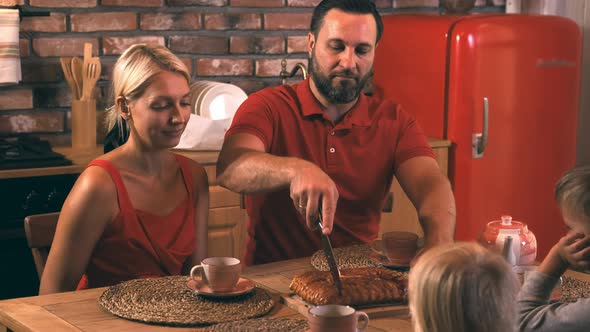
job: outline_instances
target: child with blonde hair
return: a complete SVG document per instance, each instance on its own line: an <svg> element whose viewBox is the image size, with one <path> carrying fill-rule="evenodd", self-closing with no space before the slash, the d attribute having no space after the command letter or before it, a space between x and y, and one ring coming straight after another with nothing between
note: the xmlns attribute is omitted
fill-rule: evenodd
<svg viewBox="0 0 590 332"><path fill-rule="evenodd" d="M438 246L424 253L410 271L409 280L409 305L415 332L492 332L513 330L516 322L516 296L518 292L518 283L515 275L503 257L484 248L478 244L465 242Z"/></svg>
<svg viewBox="0 0 590 332"><path fill-rule="evenodd" d="M555 244L538 268L527 276L518 298L519 312L519 331L557 331L561 332L590 330L590 298L583 298L574 303L549 303L549 295L558 282L561 275L569 268L584 270L590 269L590 166L573 168L563 176L557 184L555 191L556 200L561 210L563 219L570 231Z"/></svg>

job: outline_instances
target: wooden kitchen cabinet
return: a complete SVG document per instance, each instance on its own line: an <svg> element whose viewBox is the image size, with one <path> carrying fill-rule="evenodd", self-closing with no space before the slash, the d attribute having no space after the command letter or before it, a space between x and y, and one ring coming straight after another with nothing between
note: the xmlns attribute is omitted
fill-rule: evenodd
<svg viewBox="0 0 590 332"><path fill-rule="evenodd" d="M240 195L219 186L215 185L210 186L210 202L208 227L208 256L229 256L236 257L241 259L245 242L246 226L247 218L246 211L240 207Z"/></svg>
<svg viewBox="0 0 590 332"><path fill-rule="evenodd" d="M228 190L216 184L216 168L215 164L218 156L217 152L176 152L197 161L203 165L207 173L209 184L208 244L208 256L229 256L241 259L245 242L247 215L245 210L241 208L241 195Z"/></svg>

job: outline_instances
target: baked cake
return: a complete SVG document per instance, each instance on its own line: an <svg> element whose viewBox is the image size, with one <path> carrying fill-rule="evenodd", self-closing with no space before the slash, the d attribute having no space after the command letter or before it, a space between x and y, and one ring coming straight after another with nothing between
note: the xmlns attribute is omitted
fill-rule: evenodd
<svg viewBox="0 0 590 332"><path fill-rule="evenodd" d="M339 294L329 271L310 271L294 277L290 285L290 289L308 303L315 305L332 304L355 305L360 305L386 303L396 303L407 302L407 275L398 272L376 267L365 267L359 268L341 269L342 294Z"/></svg>

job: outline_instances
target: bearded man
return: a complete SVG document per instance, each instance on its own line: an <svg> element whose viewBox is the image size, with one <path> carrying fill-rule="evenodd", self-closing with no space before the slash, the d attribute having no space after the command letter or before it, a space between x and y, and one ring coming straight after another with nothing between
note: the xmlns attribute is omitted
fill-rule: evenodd
<svg viewBox="0 0 590 332"><path fill-rule="evenodd" d="M453 240L455 217L454 199L448 180L441 172L425 137L415 120L394 102L362 94L363 88L372 75L374 54L383 29L380 15L371 0L323 0L314 10L308 40L308 51L311 59L310 78L294 85L268 88L251 95L240 107L227 134L217 165L218 182L230 190L247 194L245 200L248 217L248 239L244 260L247 265L258 264L310 255L320 248L320 239L317 233L318 215L322 214L323 234L330 234L334 247L371 242L378 236L381 211L395 175L417 210L425 235L425 249Z"/></svg>

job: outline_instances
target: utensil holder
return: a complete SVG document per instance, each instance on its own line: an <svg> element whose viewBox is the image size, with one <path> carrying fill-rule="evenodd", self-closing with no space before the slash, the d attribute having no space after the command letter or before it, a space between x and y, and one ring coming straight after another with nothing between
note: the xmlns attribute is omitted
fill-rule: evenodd
<svg viewBox="0 0 590 332"><path fill-rule="evenodd" d="M86 100L72 100L71 117L71 140L73 149L92 149L96 148L96 100L92 99L88 99Z"/></svg>

